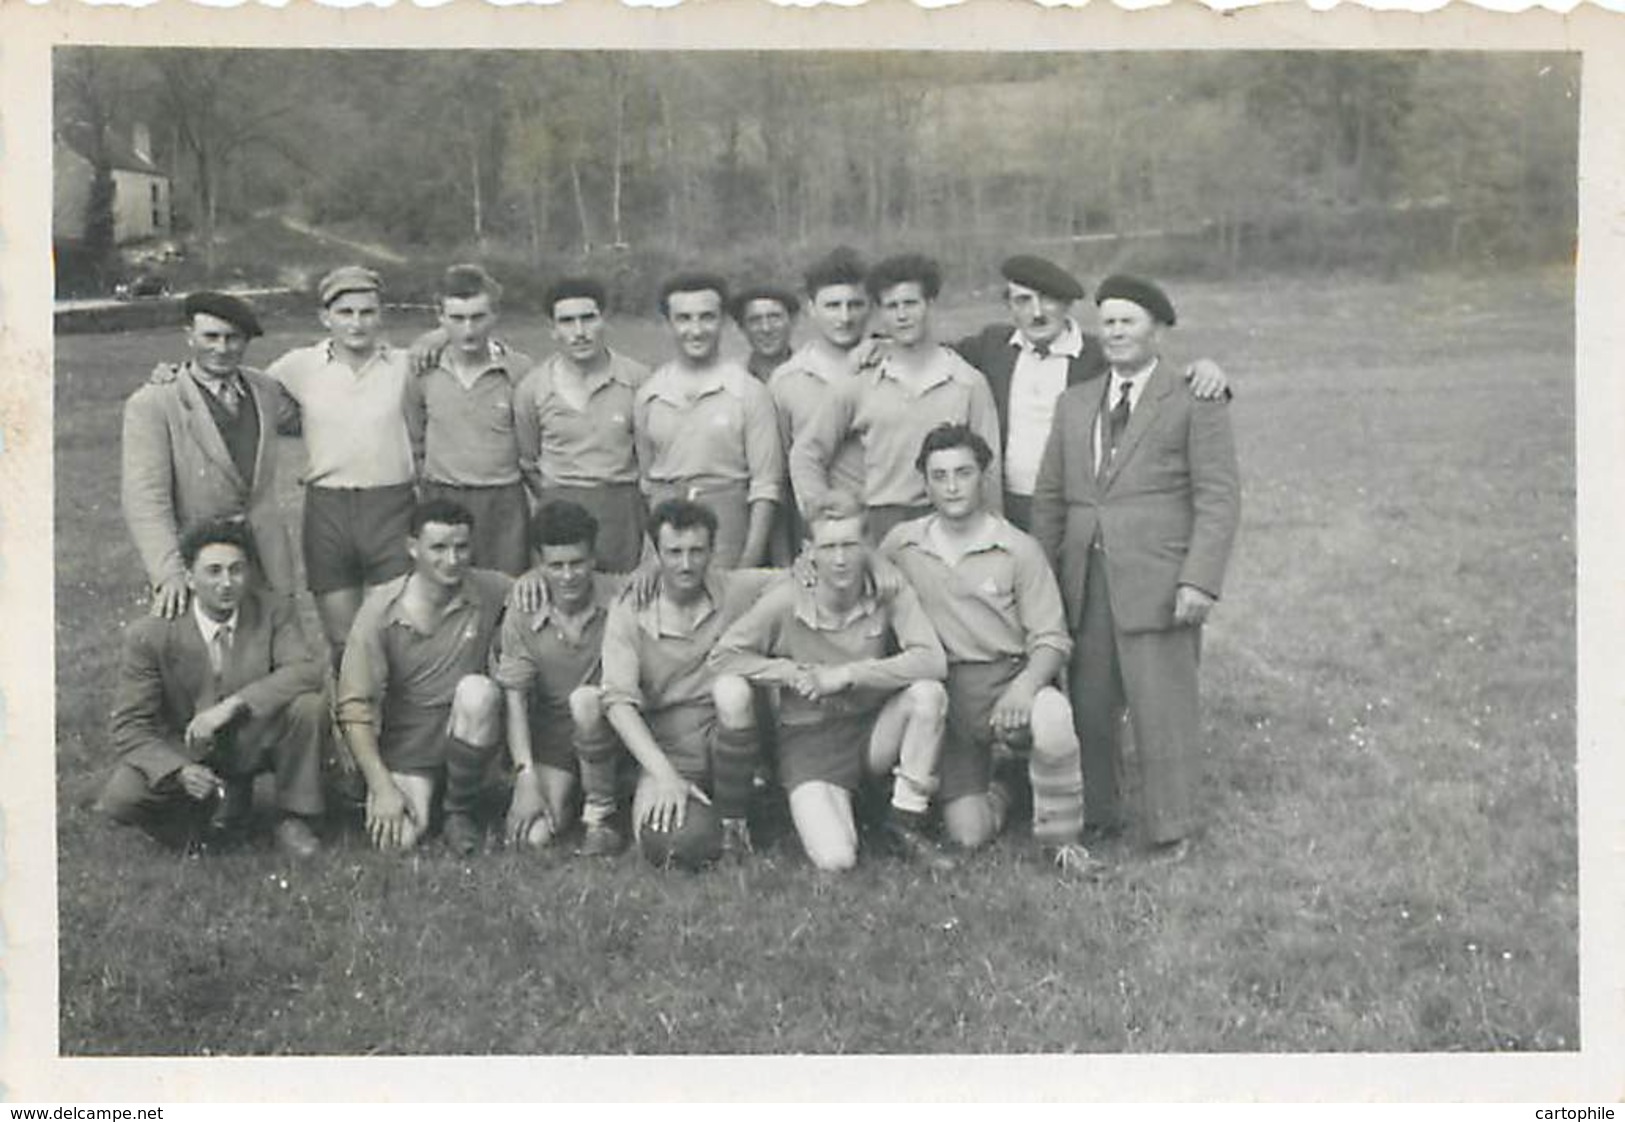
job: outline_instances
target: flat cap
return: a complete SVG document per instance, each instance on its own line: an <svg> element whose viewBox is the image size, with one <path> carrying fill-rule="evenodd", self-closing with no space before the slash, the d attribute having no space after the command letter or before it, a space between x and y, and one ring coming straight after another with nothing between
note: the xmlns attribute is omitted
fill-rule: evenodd
<svg viewBox="0 0 1625 1122"><path fill-rule="evenodd" d="M247 301L223 292L207 290L188 293L183 302L183 315L188 324L195 315L201 313L217 317L233 324L251 339L262 335L263 331L254 309Z"/></svg>
<svg viewBox="0 0 1625 1122"><path fill-rule="evenodd" d="M1058 265L1044 258L1032 255L1016 255L1005 260L1001 266L1001 272L1008 281L1033 289L1046 296L1070 302L1081 299L1085 293L1084 287L1076 277Z"/></svg>
<svg viewBox="0 0 1625 1122"><path fill-rule="evenodd" d="M1103 280L1096 291L1095 301L1098 305L1109 299L1124 299L1140 305L1155 319L1169 326L1176 324L1176 314L1172 302L1162 289L1150 281L1128 275L1112 275Z"/></svg>
<svg viewBox="0 0 1625 1122"><path fill-rule="evenodd" d="M779 303L784 309L787 315L794 316L799 310L800 304L797 297L782 287L769 284L752 284L734 295L730 303L730 315L742 325L747 306L755 300L769 300Z"/></svg>
<svg viewBox="0 0 1625 1122"><path fill-rule="evenodd" d="M338 267L323 277L318 286L319 300L324 307L331 304L337 297L349 292L379 292L383 287L378 273L362 266L349 265Z"/></svg>

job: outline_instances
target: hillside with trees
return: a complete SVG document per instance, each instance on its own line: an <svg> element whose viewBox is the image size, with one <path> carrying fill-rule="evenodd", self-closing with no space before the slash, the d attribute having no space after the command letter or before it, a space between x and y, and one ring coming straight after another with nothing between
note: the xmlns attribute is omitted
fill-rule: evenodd
<svg viewBox="0 0 1625 1122"><path fill-rule="evenodd" d="M738 273L793 275L795 263L840 240L875 248L928 246L961 278L980 278L1004 252L1036 247L1090 272L1124 262L1168 274L1488 267L1568 257L1575 237L1578 57L1532 53L1194 52L1083 54L740 52L275 51L72 47L56 52L56 122L102 133L148 128L156 162L168 171L191 279L285 281L346 252L296 230L387 247L407 256L409 279L449 258L475 256L532 274L586 264L616 276L622 301L643 300L650 277L680 261L709 260ZM100 284L113 248L94 219L95 244L58 249L59 288ZM62 267L88 256L90 271Z"/></svg>

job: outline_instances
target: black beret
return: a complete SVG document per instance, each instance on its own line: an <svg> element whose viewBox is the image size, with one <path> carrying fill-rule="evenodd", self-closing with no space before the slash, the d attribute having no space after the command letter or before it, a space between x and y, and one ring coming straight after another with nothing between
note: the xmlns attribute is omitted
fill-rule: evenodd
<svg viewBox="0 0 1625 1122"><path fill-rule="evenodd" d="M188 294L183 302L183 315L188 323L199 313L211 315L229 322L237 327L250 339L260 336L263 332L255 311L249 303L242 299L225 293L214 291L199 291Z"/></svg>
<svg viewBox="0 0 1625 1122"><path fill-rule="evenodd" d="M748 286L734 296L731 302L731 316L742 325L747 306L753 301L766 299L779 303L785 310L787 315L794 316L799 310L799 301L796 296L782 288L767 284Z"/></svg>
<svg viewBox="0 0 1625 1122"><path fill-rule="evenodd" d="M1135 303L1146 309L1154 318L1169 326L1176 324L1176 314L1172 302L1163 290L1152 282L1140 278L1124 275L1114 275L1102 280L1096 292L1095 301L1098 305L1109 299L1124 299Z"/></svg>
<svg viewBox="0 0 1625 1122"><path fill-rule="evenodd" d="M1070 302L1081 299L1085 293L1083 286L1072 274L1049 260L1033 255L1016 255L1005 260L1001 266L1001 272L1008 281L1033 289L1046 296Z"/></svg>

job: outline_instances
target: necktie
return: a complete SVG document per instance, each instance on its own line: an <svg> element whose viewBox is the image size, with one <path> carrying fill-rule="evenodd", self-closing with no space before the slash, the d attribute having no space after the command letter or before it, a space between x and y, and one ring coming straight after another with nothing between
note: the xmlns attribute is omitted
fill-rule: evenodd
<svg viewBox="0 0 1625 1122"><path fill-rule="evenodd" d="M217 628L209 644L209 655L212 668L217 680L221 678L228 661L232 643L232 628L228 625L223 625Z"/></svg>
<svg viewBox="0 0 1625 1122"><path fill-rule="evenodd" d="M1034 343L1032 348L1037 357L1042 360L1048 357L1050 353L1050 347L1048 343Z"/></svg>
<svg viewBox="0 0 1625 1122"><path fill-rule="evenodd" d="M238 412L240 401L240 391L235 379L227 379L220 383L216 393L216 399L229 416L235 417Z"/></svg>
<svg viewBox="0 0 1625 1122"><path fill-rule="evenodd" d="M1129 419L1130 411L1130 398L1132 383L1125 382L1120 385L1120 394L1109 415L1109 431L1107 451L1107 460L1114 453Z"/></svg>

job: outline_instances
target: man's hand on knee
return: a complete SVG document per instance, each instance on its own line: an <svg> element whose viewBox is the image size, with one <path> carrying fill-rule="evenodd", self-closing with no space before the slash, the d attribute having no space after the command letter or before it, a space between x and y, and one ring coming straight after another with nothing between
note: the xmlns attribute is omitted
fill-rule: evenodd
<svg viewBox="0 0 1625 1122"><path fill-rule="evenodd" d="M407 848L415 839L422 825L415 822L409 801L404 793L392 779L387 779L378 785L369 787L366 808L366 823L370 839L380 848L388 849Z"/></svg>

